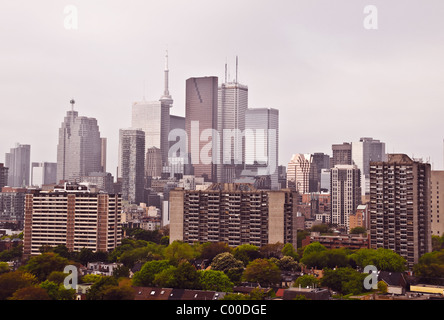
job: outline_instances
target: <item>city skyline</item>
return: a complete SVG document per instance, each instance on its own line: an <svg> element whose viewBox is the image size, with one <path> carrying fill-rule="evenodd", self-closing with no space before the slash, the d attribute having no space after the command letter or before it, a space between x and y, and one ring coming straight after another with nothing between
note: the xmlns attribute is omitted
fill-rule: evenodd
<svg viewBox="0 0 444 320"><path fill-rule="evenodd" d="M110 1L105 5L78 0L78 30L68 30L64 24L66 3L55 4L49 0L33 4L7 3L0 14L0 29L15 31L5 35L0 86L3 99L3 113L0 140L2 157L16 142L31 145L31 162L56 162L58 125L70 107L69 100L74 97L79 114L97 119L102 137L108 138L107 171L115 175L117 166L119 129L131 125L131 105L146 96L147 100L156 100L164 91L164 57L166 48L169 53L169 94L175 99L170 114L185 116L185 80L191 77L214 76L224 79L224 64L228 64L229 79L234 79L234 58L239 56L239 81L249 87L249 108L274 108L280 111L280 127L279 164L286 165L293 153L307 153L324 152L331 155L331 145L357 141L362 137L372 137L386 142L386 153L403 153L416 158L429 158L434 170L443 168L443 134L438 133L441 102L444 98L439 89L444 79L441 70L444 65L441 58L444 48L439 45L442 35L436 31L442 27L440 12L444 5L436 0L426 6L417 1L372 2L378 10L378 30L368 30L363 27L365 2L349 1L329 2L283 1L278 3L242 1L233 11L230 3L214 3L210 8L203 2L184 3L173 1L126 4L122 1ZM164 20L165 14L174 22L168 25ZM293 134L296 126L298 134Z"/></svg>

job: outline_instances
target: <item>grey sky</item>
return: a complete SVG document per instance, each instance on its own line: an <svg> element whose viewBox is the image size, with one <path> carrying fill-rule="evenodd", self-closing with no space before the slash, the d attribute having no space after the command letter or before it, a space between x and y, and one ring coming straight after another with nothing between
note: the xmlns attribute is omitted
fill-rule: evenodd
<svg viewBox="0 0 444 320"><path fill-rule="evenodd" d="M31 144L31 161L56 161L58 130L69 107L69 99L74 98L80 115L97 118L102 136L108 138L108 171L115 175L117 163L118 130L130 126L131 104L144 96L149 100L158 100L163 92L164 51L169 50L170 92L174 99L173 114L184 115L185 79L196 76L224 76L224 63L228 61L231 79L234 75L235 56L239 55L239 81L249 86L249 107L274 107L280 110L280 164L287 164L293 153L325 152L331 154L331 144L357 140L361 137L369 136L386 142L388 152L400 152L417 157L430 157L435 169L443 169L443 134L442 129L444 90L444 4L443 0L409 1L311 0L239 1L171 0L167 1L119 0L59 0L19 1L3 1L0 5L0 90L1 103L0 132L0 163L14 143ZM378 30L366 30L363 26L365 5L374 4L378 10ZM64 26L64 7L71 4L78 9L78 30L67 30Z"/></svg>

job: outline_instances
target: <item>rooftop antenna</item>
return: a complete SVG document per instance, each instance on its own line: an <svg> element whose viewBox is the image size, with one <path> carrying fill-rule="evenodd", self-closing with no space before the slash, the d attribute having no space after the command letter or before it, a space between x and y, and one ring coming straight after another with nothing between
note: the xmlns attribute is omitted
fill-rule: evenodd
<svg viewBox="0 0 444 320"><path fill-rule="evenodd" d="M235 82L238 83L238 56L236 56L236 78Z"/></svg>
<svg viewBox="0 0 444 320"><path fill-rule="evenodd" d="M70 100L71 108L72 113L74 110L74 108L75 100L73 99Z"/></svg>

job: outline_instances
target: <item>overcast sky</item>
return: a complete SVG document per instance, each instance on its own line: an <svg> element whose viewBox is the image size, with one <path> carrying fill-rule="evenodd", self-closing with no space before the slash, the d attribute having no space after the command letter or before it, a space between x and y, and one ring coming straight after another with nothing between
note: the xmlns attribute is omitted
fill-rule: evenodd
<svg viewBox="0 0 444 320"><path fill-rule="evenodd" d="M165 49L169 51L170 92L174 100L172 114L185 116L185 82L187 78L201 76L218 76L221 82L224 77L224 66L227 61L232 79L235 73L235 56L239 56L239 82L249 86L249 107L266 107L280 109L280 144L279 163L286 165L294 153L331 152L331 144L358 141L360 137L372 137L386 142L388 153L397 152L425 159L429 157L434 169L443 169L444 109L444 1L381 0L375 1L347 0L236 0L158 0L74 0L2 1L0 5L0 162L4 161L4 154L17 143L31 144L31 161L56 161L58 130L73 97L76 101L75 108L80 115L97 118L102 136L108 138L107 170L115 176L117 163L118 130L131 126L131 105L145 96L147 100L158 100L163 92L163 73ZM363 24L367 4L377 7L378 29L367 30ZM65 23L68 16L63 10L73 4L77 10L78 27L75 31L67 29Z"/></svg>

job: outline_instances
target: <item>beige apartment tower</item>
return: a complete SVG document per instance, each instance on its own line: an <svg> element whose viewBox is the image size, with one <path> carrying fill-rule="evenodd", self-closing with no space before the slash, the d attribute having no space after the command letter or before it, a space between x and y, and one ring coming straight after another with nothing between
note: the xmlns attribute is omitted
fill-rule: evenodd
<svg viewBox="0 0 444 320"><path fill-rule="evenodd" d="M431 230L431 234L441 237L444 233L444 208L443 204L444 196L444 171L431 171Z"/></svg>
<svg viewBox="0 0 444 320"><path fill-rule="evenodd" d="M119 194L95 193L88 189L87 185L65 183L65 186L56 186L52 191L38 191L26 194L25 203L24 246L24 256L41 254L39 250L42 246L50 246L65 245L69 251L78 251L85 248L95 251L110 251L121 244L121 199Z"/></svg>
<svg viewBox="0 0 444 320"><path fill-rule="evenodd" d="M289 190L272 191L266 190L256 190L251 184L233 183L227 183L221 184L217 183L212 185L206 190L185 190L178 188L170 191L170 241L180 240L191 244L195 242L224 242L233 247L245 244L252 244L260 247L272 243L291 243L295 249L297 245L296 214L296 206L298 202L298 194Z"/></svg>

